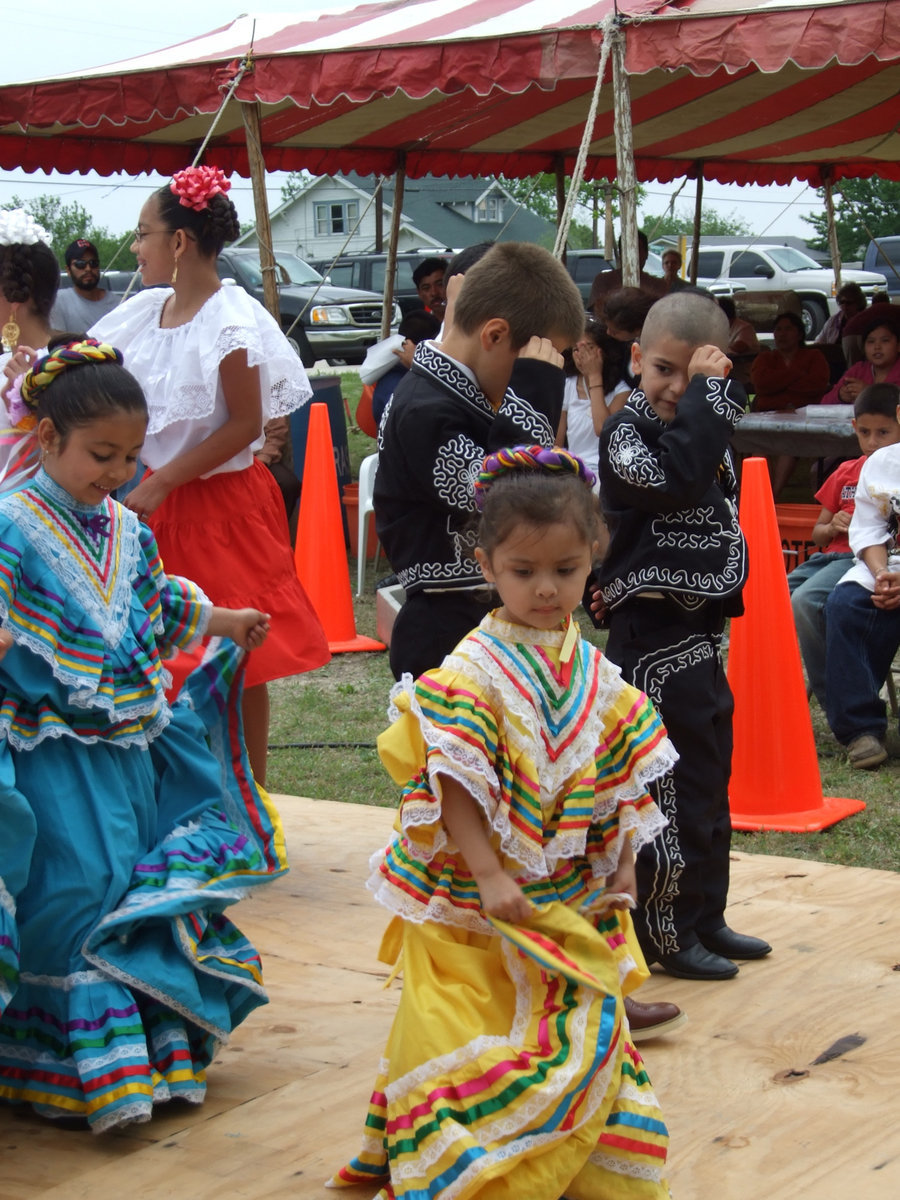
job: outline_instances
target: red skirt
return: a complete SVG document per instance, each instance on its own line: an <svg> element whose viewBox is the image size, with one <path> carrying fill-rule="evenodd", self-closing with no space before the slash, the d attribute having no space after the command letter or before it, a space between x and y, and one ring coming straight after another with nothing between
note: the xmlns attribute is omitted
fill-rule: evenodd
<svg viewBox="0 0 900 1200"><path fill-rule="evenodd" d="M314 669L330 661L330 652L323 628L296 574L282 496L267 467L255 460L252 466L242 471L218 473L207 479L197 479L177 487L146 521L155 536L166 573L184 576L199 585L215 605L227 608L254 607L271 614L271 630L263 646L250 652L245 675L245 688ZM180 654L165 664L173 675L175 692L202 656L202 649Z"/></svg>

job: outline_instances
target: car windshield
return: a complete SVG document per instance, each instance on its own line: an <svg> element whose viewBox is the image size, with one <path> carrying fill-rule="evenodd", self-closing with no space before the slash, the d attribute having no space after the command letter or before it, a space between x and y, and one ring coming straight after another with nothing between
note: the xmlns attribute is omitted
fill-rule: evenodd
<svg viewBox="0 0 900 1200"><path fill-rule="evenodd" d="M319 284L323 277L304 261L293 255L280 253L276 258L276 280L278 284ZM252 254L234 255L234 261L238 264L246 285L250 287L262 287L262 272L258 258Z"/></svg>
<svg viewBox="0 0 900 1200"><path fill-rule="evenodd" d="M821 264L802 252L792 247L768 247L767 253L783 271L790 272L812 269L822 269Z"/></svg>
<svg viewBox="0 0 900 1200"><path fill-rule="evenodd" d="M306 262L295 255L287 254L278 254L276 258L277 265L280 269L279 274L285 276L279 282L301 285L321 283L324 277Z"/></svg>

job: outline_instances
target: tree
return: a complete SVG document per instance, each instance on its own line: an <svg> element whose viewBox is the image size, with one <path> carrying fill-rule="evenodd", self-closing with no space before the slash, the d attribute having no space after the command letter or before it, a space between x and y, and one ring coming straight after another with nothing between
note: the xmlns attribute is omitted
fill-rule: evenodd
<svg viewBox="0 0 900 1200"><path fill-rule="evenodd" d="M849 179L841 181L834 189L835 225L842 259L853 261L863 258L868 242L873 238L895 235L898 231L898 209L900 205L900 183L888 181L875 176L868 179ZM827 231L827 215L823 213L801 217L816 230L816 238L809 241L812 247L830 252ZM818 196L824 200L824 189L817 189Z"/></svg>
<svg viewBox="0 0 900 1200"><path fill-rule="evenodd" d="M284 204L290 201L306 187L312 177L309 172L305 171L294 171L290 172L281 187L281 193L282 203Z"/></svg>
<svg viewBox="0 0 900 1200"><path fill-rule="evenodd" d="M49 194L41 194L26 202L16 196L0 207L7 209L23 208L52 236L52 248L61 266L65 267L64 256L66 247L75 239L87 238L97 247L102 268L107 268L112 264L118 269L128 269L134 266L133 259L127 252L134 235L131 231L117 235L111 234L105 227L96 225L88 212L79 203L64 204L60 197ZM124 242L125 250L120 252Z"/></svg>
<svg viewBox="0 0 900 1200"><path fill-rule="evenodd" d="M651 239L662 236L692 236L694 222L693 213L686 209L671 213L667 211L659 215L645 215L642 220L642 227ZM716 236L753 237L753 232L744 220L733 212L725 217L708 209L701 208L701 235Z"/></svg>
<svg viewBox="0 0 900 1200"><path fill-rule="evenodd" d="M607 193L611 198L611 214L615 219L619 217L618 192L615 183L604 179L582 182L578 192L575 211L581 219L572 221L569 230L568 243L571 248L583 249L595 247L603 242ZM534 213L555 224L557 219L556 175L545 173L534 177L521 179L501 178L499 182L514 199ZM644 197L644 189L638 187L636 193L638 203ZM567 193L572 180L566 178Z"/></svg>

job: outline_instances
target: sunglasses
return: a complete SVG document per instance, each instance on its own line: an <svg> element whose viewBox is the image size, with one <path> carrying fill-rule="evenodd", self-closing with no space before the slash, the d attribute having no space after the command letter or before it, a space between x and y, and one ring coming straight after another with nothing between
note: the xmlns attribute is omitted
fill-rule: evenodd
<svg viewBox="0 0 900 1200"><path fill-rule="evenodd" d="M98 259L95 258L91 259L73 259L70 264L80 271L88 268L98 269L100 264Z"/></svg>

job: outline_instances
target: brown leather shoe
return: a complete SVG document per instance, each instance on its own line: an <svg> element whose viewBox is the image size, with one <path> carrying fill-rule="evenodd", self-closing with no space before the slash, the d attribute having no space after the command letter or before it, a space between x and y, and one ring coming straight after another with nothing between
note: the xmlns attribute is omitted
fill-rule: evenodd
<svg viewBox="0 0 900 1200"><path fill-rule="evenodd" d="M671 1033L687 1022L686 1014L674 1003L666 1002L642 1003L629 996L624 999L625 1011L631 1033L632 1041L636 1043Z"/></svg>

